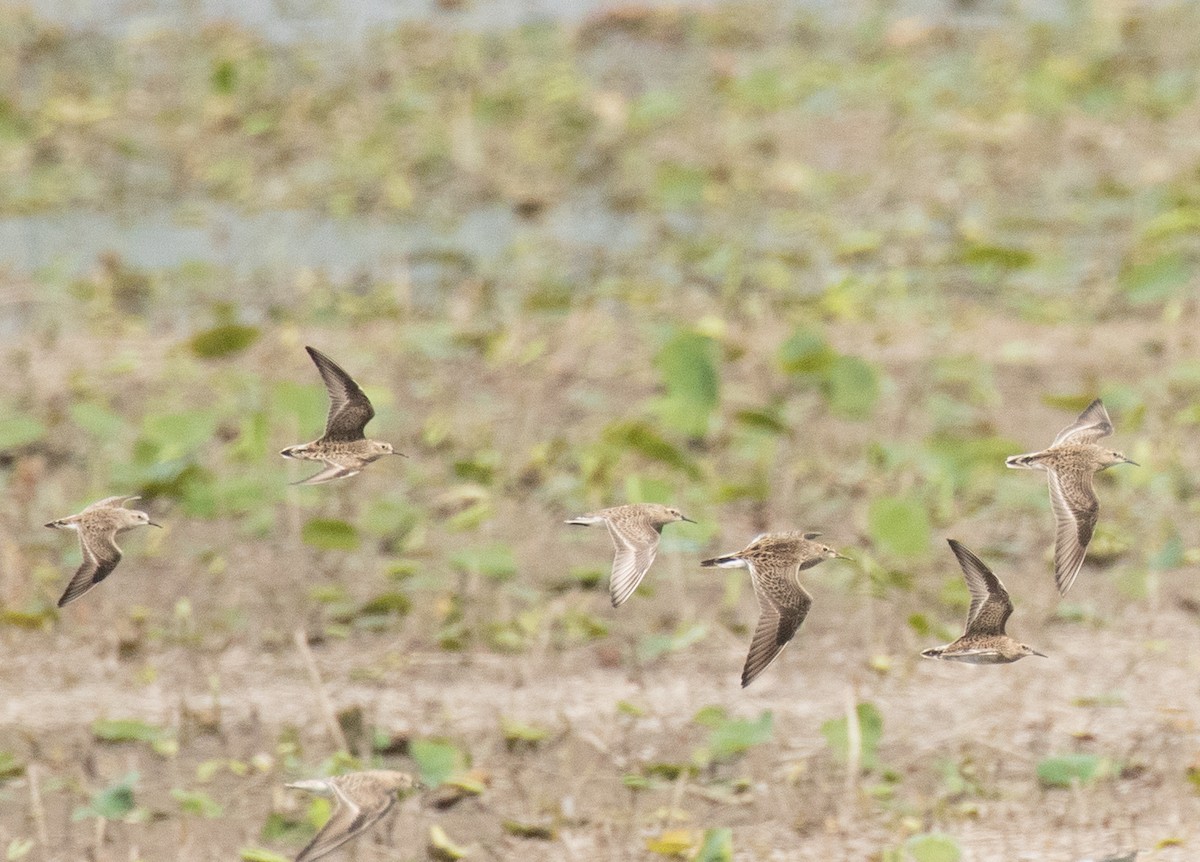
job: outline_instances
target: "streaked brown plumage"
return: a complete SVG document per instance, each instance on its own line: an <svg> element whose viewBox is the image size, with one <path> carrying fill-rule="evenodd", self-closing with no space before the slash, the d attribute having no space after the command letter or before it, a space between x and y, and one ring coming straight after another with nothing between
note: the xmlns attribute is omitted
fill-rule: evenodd
<svg viewBox="0 0 1200 862"><path fill-rule="evenodd" d="M1055 546L1055 578L1060 594L1065 595L1072 585L1081 567L1098 518L1099 502L1093 488L1093 476L1097 472L1119 463L1136 464L1121 453L1099 445L1096 441L1111 434L1114 428L1101 400L1096 398L1080 415L1075 422L1063 429L1048 448L1040 452L1008 457L1005 464L1010 468L1043 470L1047 472L1051 503L1057 526Z"/></svg>
<svg viewBox="0 0 1200 862"><path fill-rule="evenodd" d="M387 455L401 455L391 444L366 438L364 434L365 425L376 415L370 401L355 381L339 366L321 352L312 347L305 347L320 373L330 398L330 406L324 435L317 440L284 449L280 454L287 458L322 461L327 467L314 475L295 484L309 485L352 476L360 472L366 465Z"/></svg>
<svg viewBox="0 0 1200 862"><path fill-rule="evenodd" d="M760 608L760 617L753 636L742 675L741 686L746 687L775 660L803 622L811 606L812 598L799 582L798 573L831 558L847 559L832 548L814 541L821 533L803 532L765 533L757 537L742 551L705 560L700 565L706 567L748 568Z"/></svg>
<svg viewBox="0 0 1200 862"><path fill-rule="evenodd" d="M398 791L412 789L416 783L410 774L388 770L369 770L326 778L288 783L287 787L333 797L336 804L328 821L296 858L296 862L311 862L325 856L363 832L384 817L394 806Z"/></svg>
<svg viewBox="0 0 1200 862"><path fill-rule="evenodd" d="M627 504L604 509L567 520L567 524L585 526L605 522L616 549L610 582L610 596L613 607L619 606L633 594L655 559L662 527L667 524L679 521L695 522L683 515L678 509L658 504Z"/></svg>
<svg viewBox="0 0 1200 862"><path fill-rule="evenodd" d="M1028 655L1046 656L1006 635L1005 625L1012 612L1012 603L1004 586L989 568L973 553L954 539L947 541L958 559L971 597L964 634L951 644L922 651L921 655L929 658L977 664L994 664L1014 662Z"/></svg>
<svg viewBox="0 0 1200 862"><path fill-rule="evenodd" d="M126 503L140 498L136 496L114 496L93 503L77 514L47 523L46 527L57 529L71 529L77 532L83 558L82 562L57 604L61 607L77 599L111 574L122 558L122 553L115 541L116 534L144 525L161 526L151 521L146 512L124 508Z"/></svg>

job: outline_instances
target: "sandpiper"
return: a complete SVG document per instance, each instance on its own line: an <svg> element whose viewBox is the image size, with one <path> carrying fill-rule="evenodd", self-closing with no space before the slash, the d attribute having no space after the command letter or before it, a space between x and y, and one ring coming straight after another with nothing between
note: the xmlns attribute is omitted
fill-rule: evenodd
<svg viewBox="0 0 1200 862"><path fill-rule="evenodd" d="M1093 477L1096 472L1121 463L1137 464L1119 452L1098 445L1096 441L1113 433L1113 426L1101 399L1095 399L1080 415L1075 422L1062 430L1045 451L1007 457L1006 464L1009 468L1043 470L1047 472L1051 503L1057 524L1055 547L1055 580L1061 595L1065 595L1071 587L1081 567L1098 518L1099 503L1093 488Z"/></svg>
<svg viewBox="0 0 1200 862"><path fill-rule="evenodd" d="M1029 655L1046 656L1006 635L1005 626L1013 608L1009 595L1001 582L987 566L973 553L954 539L948 541L962 569L971 597L964 634L952 643L944 646L923 650L921 655L928 658L979 664L1011 663Z"/></svg>
<svg viewBox="0 0 1200 862"><path fill-rule="evenodd" d="M122 558L122 553L115 541L116 534L144 525L162 526L151 521L149 515L142 511L124 508L124 504L141 498L137 496L116 496L103 499L88 506L78 514L59 519L46 524L48 528L76 530L79 539L83 561L57 604L61 607L77 599L111 574Z"/></svg>
<svg viewBox="0 0 1200 862"><path fill-rule="evenodd" d="M388 813L396 802L398 791L412 789L416 784L412 776L403 772L387 770L369 770L320 779L307 780L286 784L287 787L306 791L334 798L335 808L329 819L313 839L296 857L296 862L311 862L325 856L371 827Z"/></svg>
<svg viewBox="0 0 1200 862"><path fill-rule="evenodd" d="M848 559L832 548L814 541L822 534L815 532L789 532L759 534L743 551L701 561L703 567L746 568L750 570L752 584L760 606L760 615L742 674L741 685L746 687L773 662L793 637L805 618L812 604L812 596L799 584L798 573L831 558Z"/></svg>
<svg viewBox="0 0 1200 862"><path fill-rule="evenodd" d="M308 346L306 350L318 368L329 394L330 406L324 435L316 441L289 447L281 451L282 457L323 462L327 468L310 477L294 484L309 485L356 475L366 465L386 455L401 455L391 444L366 438L364 434L364 427L375 415L371 402L355 381L339 366L315 348Z"/></svg>
<svg viewBox="0 0 1200 862"><path fill-rule="evenodd" d="M567 520L566 524L586 526L602 522L607 525L616 550L610 581L610 594L613 607L619 606L632 595L654 561L657 552L661 531L666 524L679 521L696 522L681 513L679 509L663 505L646 503L625 505L603 509Z"/></svg>

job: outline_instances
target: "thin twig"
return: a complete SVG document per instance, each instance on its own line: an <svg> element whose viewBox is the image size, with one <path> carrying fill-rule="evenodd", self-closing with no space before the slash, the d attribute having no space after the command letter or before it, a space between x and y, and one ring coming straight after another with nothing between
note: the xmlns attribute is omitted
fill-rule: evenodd
<svg viewBox="0 0 1200 862"><path fill-rule="evenodd" d="M341 751L350 752L347 740L324 688L316 662L307 642L307 635L303 629L297 629L294 634L294 641L306 666L310 682L328 732L334 745Z"/></svg>
<svg viewBox="0 0 1200 862"><path fill-rule="evenodd" d="M50 856L50 844L46 824L45 811L40 788L40 766L31 762L26 769L26 775L29 785L30 803L31 811L40 846L43 862L49 862Z"/></svg>

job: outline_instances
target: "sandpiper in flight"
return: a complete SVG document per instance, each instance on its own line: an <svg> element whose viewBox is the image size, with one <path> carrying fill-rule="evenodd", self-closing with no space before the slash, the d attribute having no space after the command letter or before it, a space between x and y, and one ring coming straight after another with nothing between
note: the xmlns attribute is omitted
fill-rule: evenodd
<svg viewBox="0 0 1200 862"><path fill-rule="evenodd" d="M139 496L117 496L104 499L88 506L78 514L59 519L46 524L48 528L76 530L84 559L57 604L61 607L77 599L111 574L122 558L122 553L115 541L116 534L144 525L159 527L146 512L124 508L125 503L139 499Z"/></svg>
<svg viewBox="0 0 1200 862"><path fill-rule="evenodd" d="M760 617L752 639L740 684L745 688L773 662L792 638L804 620L812 604L812 596L799 584L798 573L831 558L848 559L832 548L814 541L821 533L781 532L757 536L743 551L701 561L703 567L746 568L750 570L752 584L760 606Z"/></svg>
<svg viewBox="0 0 1200 862"><path fill-rule="evenodd" d="M604 522L608 528L616 550L610 581L610 594L613 607L621 606L636 589L655 559L662 528L667 524L679 521L695 522L681 513L678 509L658 504L631 504L599 510L570 519L566 524L586 526Z"/></svg>
<svg viewBox="0 0 1200 862"><path fill-rule="evenodd" d="M1080 415L1075 422L1062 430L1045 451L1007 457L1006 464L1009 468L1043 470L1047 472L1051 503L1057 525L1055 548L1055 578L1060 594L1065 595L1072 585L1081 567L1098 518L1099 503L1093 488L1093 477L1096 472L1121 463L1137 464L1119 452L1098 445L1096 441L1113 433L1113 426L1101 399L1095 399Z"/></svg>
<svg viewBox="0 0 1200 862"><path fill-rule="evenodd" d="M397 791L413 789L415 780L406 773L388 770L369 770L326 778L288 783L287 787L332 797L336 804L330 818L309 844L297 856L295 862L312 862L327 855L366 830L385 816L395 804Z"/></svg>
<svg viewBox="0 0 1200 862"><path fill-rule="evenodd" d="M348 374L324 354L311 347L305 347L319 371L329 393L330 406L324 435L316 441L289 447L280 452L284 457L324 462L326 468L312 476L295 484L310 485L356 475L366 465L386 455L401 455L391 444L366 438L364 434L365 425L376 415L368 397Z"/></svg>
<svg viewBox="0 0 1200 862"><path fill-rule="evenodd" d="M1029 655L1046 656L1015 640L1005 633L1005 625L1013 609L1009 595L1001 582L977 556L953 538L948 541L962 569L971 597L964 634L951 644L922 651L921 655L928 658L979 664L1011 663Z"/></svg>

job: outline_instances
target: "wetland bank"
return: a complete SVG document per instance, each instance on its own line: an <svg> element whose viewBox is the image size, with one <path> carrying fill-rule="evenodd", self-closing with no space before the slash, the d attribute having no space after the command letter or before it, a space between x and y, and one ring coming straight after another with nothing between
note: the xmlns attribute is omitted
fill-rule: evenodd
<svg viewBox="0 0 1200 862"><path fill-rule="evenodd" d="M0 319L5 338L0 420L0 847L13 860L270 860L295 856L328 809L283 784L361 764L412 770L437 789L404 799L391 826L357 846L358 859L668 859L1084 860L1140 848L1142 859L1188 860L1200 842L1196 475L1200 359L1195 346L1200 172L1195 8L1093 3L1050 17L921 9L846 20L752 5L622 11L517 27L476 28L413 20L366 31L350 50L270 36L238 22L132 30L66 26L11 7L0 9ZM1045 487L1006 472L1003 458L1038 442L1100 395L1139 469L1097 477L1105 509L1074 590L1061 602L1049 577ZM813 529L855 558L805 577L815 608L789 650L745 692L737 679L757 611L744 573L702 570L695 563L764 530ZM327 404L302 346L313 343L353 371L377 411L370 429L409 455L336 485L298 489L276 452L320 427ZM918 651L960 632L969 596L943 540L964 536L1012 590L1022 637L1052 657L990 669L925 662ZM53 606L79 555L44 522L114 492L136 494L163 529L141 531L104 587L60 612ZM629 500L671 502L699 523L673 524L638 595L614 611L598 537L561 525L566 517ZM294 629L301 627L335 721L322 709Z"/></svg>

